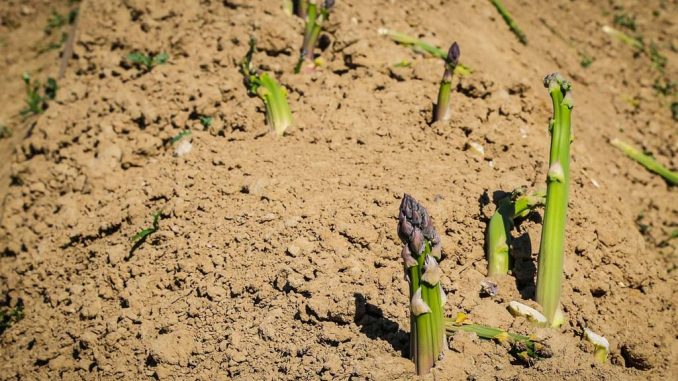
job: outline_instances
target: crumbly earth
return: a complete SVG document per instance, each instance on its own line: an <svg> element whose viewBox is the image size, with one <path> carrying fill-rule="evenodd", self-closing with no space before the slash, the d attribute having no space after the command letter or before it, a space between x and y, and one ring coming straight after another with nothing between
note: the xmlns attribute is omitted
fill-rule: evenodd
<svg viewBox="0 0 678 381"><path fill-rule="evenodd" d="M14 129L14 138L0 140L3 204L0 214L0 302L4 310L23 303L25 316L0 335L0 379L191 379L210 380L355 379L390 380L414 378L414 366L408 358L409 311L396 228L399 200L407 191L427 207L443 240L443 285L448 294L447 316L464 311L472 321L542 337L554 355L525 368L501 345L463 332L453 335L446 356L426 379L453 380L611 379L622 380L669 379L678 373L676 270L678 240L664 241L678 226L678 190L628 159L607 143L616 136L652 152L660 162L678 169L678 135L667 97L652 88L657 78L677 78L678 11L671 1L504 2L528 37L529 45L520 45L489 1L338 1L321 43L325 67L312 74L292 75L301 41L302 20L284 13L279 2L259 0L172 2L157 0L11 1L0 3L0 122ZM544 188L548 161L550 101L541 78L554 70L573 80L575 102L570 195L562 304L569 320L560 330L538 329L508 314L506 304L513 299L531 303L543 210L536 211L518 225L513 246L517 271L499 280L499 295L481 298L480 289L485 276L484 231L498 196L517 187ZM58 72L59 50L35 54L48 41L43 29L53 8L64 12L80 6L77 44L56 98L44 114L23 120L17 116L24 95L20 75L25 69L42 81ZM463 62L474 69L473 75L455 80L452 121L430 125L429 120L443 68L439 60L421 56L375 33L382 26L421 36L441 47L458 40ZM273 74L287 87L295 124L285 137L275 137L266 123L261 100L247 96L237 64L246 51L249 34L259 39L254 65ZM663 76L649 58L600 31L620 14L635 15L636 33L668 59ZM585 326L608 338L612 349L607 364L593 364L593 346L580 339ZM169 52L170 60L147 73L124 59L130 51ZM160 229L135 246L129 238L150 224L156 211L161 211ZM175 157L171 138L189 128L192 151ZM582 53L595 58L589 68L580 66ZM214 118L210 126L200 124L201 115ZM393 66L406 59L411 67Z"/></svg>

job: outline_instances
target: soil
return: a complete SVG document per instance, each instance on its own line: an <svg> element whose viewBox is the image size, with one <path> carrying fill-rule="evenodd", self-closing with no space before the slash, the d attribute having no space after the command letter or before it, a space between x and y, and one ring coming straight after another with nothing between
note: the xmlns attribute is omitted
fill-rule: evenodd
<svg viewBox="0 0 678 381"><path fill-rule="evenodd" d="M3 310L22 304L25 317L0 334L0 379L356 379L389 380L414 378L414 365L408 358L409 310L396 227L399 202L406 191L427 207L443 241L443 286L448 295L447 317L464 311L472 321L539 336L552 348L553 356L525 368L502 345L463 332L450 337L450 349L426 380L670 379L678 373L677 288L678 240L665 241L678 226L678 190L622 155L607 142L617 136L648 151L668 167L678 169L677 126L669 111L672 98L655 92L655 79L677 78L678 10L673 1L504 2L528 37L529 45L521 45L489 2L417 1L337 1L318 52L327 64L313 74L293 75L303 28L302 19L284 14L279 2L256 0L174 2L155 0L14 1L0 3L0 121L14 130L13 138L0 140L3 204L0 219L0 300ZM538 329L510 315L505 306L513 299L531 303L543 211L538 209L517 226L513 248L518 270L498 280L498 296L480 297L487 264L484 255L485 228L499 196L518 187L544 188L548 163L550 100L541 79L554 70L573 80L575 102L570 194L562 302L568 321L561 329ZM42 31L53 8L64 13L75 6L81 7L74 55L45 114L22 119L23 70L43 81L58 74L60 50L36 54L49 38ZM470 76L455 79L452 121L429 124L442 70L441 61L420 55L377 34L379 26L414 34L443 47L458 40L463 63L475 70ZM295 124L284 137L276 137L266 123L262 101L247 95L238 67L251 34L259 40L254 65L273 74L287 87ZM601 32L621 12L635 16L636 32L617 27L655 44L667 61L662 75L647 56ZM169 53L170 61L147 72L128 63L125 57L134 50ZM594 364L592 346L580 338L586 326L610 340L611 351L608 363ZM171 138L189 128L192 150L176 157ZM155 212L162 212L158 230L134 245L129 238L150 225ZM580 65L582 51L595 59L587 69ZM214 118L210 126L200 124L201 115ZM404 59L412 62L410 68L393 66Z"/></svg>

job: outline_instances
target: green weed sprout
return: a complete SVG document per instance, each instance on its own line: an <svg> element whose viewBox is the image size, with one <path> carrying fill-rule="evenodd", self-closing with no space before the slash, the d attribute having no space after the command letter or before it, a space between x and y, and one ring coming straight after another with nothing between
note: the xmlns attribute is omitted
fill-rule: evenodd
<svg viewBox="0 0 678 381"><path fill-rule="evenodd" d="M623 32L606 25L602 29L604 33L605 33L627 45L639 51L644 50L644 46L643 42L637 39L630 36Z"/></svg>
<svg viewBox="0 0 678 381"><path fill-rule="evenodd" d="M205 116L203 115L199 117L200 124L205 128L207 128L211 126L213 122L213 118L209 116Z"/></svg>
<svg viewBox="0 0 678 381"><path fill-rule="evenodd" d="M19 321L23 319L25 315L24 312L24 305L20 300L15 307L11 308L4 309L0 309L0 335L2 334L14 324Z"/></svg>
<svg viewBox="0 0 678 381"><path fill-rule="evenodd" d="M650 171L660 175L671 185L678 185L678 172L672 171L659 163L652 157L643 153L639 150L628 144L616 138L610 141L610 144L622 151L627 156L642 165Z"/></svg>
<svg viewBox="0 0 678 381"><path fill-rule="evenodd" d="M175 144L176 143L185 137L191 135L191 130L183 130L173 137L171 139L171 144Z"/></svg>
<svg viewBox="0 0 678 381"><path fill-rule="evenodd" d="M564 317L559 306L562 285L564 246L569 184L570 177L569 172L570 144L572 136L571 127L571 112L574 105L571 90L571 83L563 79L558 73L547 75L543 83L548 89L553 105L553 117L550 123L551 143L545 207L538 266L536 298L551 326L558 327L563 323Z"/></svg>
<svg viewBox="0 0 678 381"><path fill-rule="evenodd" d="M25 101L26 107L20 111L20 115L24 117L28 116L30 114L37 115L42 113L46 110L48 101L52 100L56 97L56 93L58 89L57 83L54 78L49 77L43 88L42 87L43 93L40 93L41 85L39 81L35 80L31 80L29 73L24 72L22 76L25 85L26 95Z"/></svg>
<svg viewBox="0 0 678 381"><path fill-rule="evenodd" d="M508 345L510 348L510 353L517 359L524 364L529 366L534 364L536 360L552 357L552 353L549 347L544 343L532 337L506 331L502 329L483 325L468 323L466 321L466 315L462 313L458 313L456 319L446 318L444 324L447 335L451 336L460 331L464 332L475 333L479 338L487 340L493 340L503 345Z"/></svg>
<svg viewBox="0 0 678 381"><path fill-rule="evenodd" d="M502 17L508 26L511 31L515 34L520 43L527 46L527 38L525 34L519 27L512 17L508 11L500 1L501 0L489 0L495 7Z"/></svg>
<svg viewBox="0 0 678 381"><path fill-rule="evenodd" d="M135 234L130 240L132 242L140 241L149 235L155 232L159 229L159 221L162 217L161 215L162 211L157 211L153 216L152 226L144 229Z"/></svg>
<svg viewBox="0 0 678 381"><path fill-rule="evenodd" d="M486 245L488 260L488 276L506 275L510 269L510 233L514 226L514 219L526 217L530 211L545 204L545 193L542 191L536 191L530 194L526 194L525 188L518 188L512 192L510 196L504 198L498 202L496 211L489 221L487 230Z"/></svg>
<svg viewBox="0 0 678 381"><path fill-rule="evenodd" d="M136 65L143 67L147 72L152 70L156 65L164 64L168 61L169 57L168 53L164 52L161 52L155 55L149 54L145 54L137 51L130 53L127 57L128 61Z"/></svg>
<svg viewBox="0 0 678 381"><path fill-rule="evenodd" d="M405 194L400 205L398 229L398 235L404 245L401 254L404 264L406 275L410 286L411 314L410 343L411 355L416 365L417 374L421 375L429 372L444 351L446 345L445 341L443 317L443 308L446 301L446 297L440 285L440 280L442 273L438 263L441 259L441 244L440 237L435 230L431 219L425 208L409 195Z"/></svg>
<svg viewBox="0 0 678 381"><path fill-rule="evenodd" d="M259 74L252 66L252 57L256 49L256 42L254 38L250 38L249 51L241 62L241 71L245 78L245 83L251 96L258 96L263 100L266 110L267 121L273 128L277 135L282 136L288 127L292 125L293 121L292 116L287 100L287 92L274 78L265 73Z"/></svg>
<svg viewBox="0 0 678 381"><path fill-rule="evenodd" d="M441 59L447 63L449 50L447 52L436 46L415 37L407 34L385 28L378 28L378 34L389 37L393 41L401 45L411 47L416 52L430 55ZM468 66L458 62L453 73L460 76L467 76L472 73L472 69Z"/></svg>
<svg viewBox="0 0 678 381"><path fill-rule="evenodd" d="M4 125L0 124L0 139L9 138L13 135L12 130Z"/></svg>
<svg viewBox="0 0 678 381"><path fill-rule="evenodd" d="M306 22L305 26L304 37L299 60L295 68L295 73L299 73L303 70L305 72L313 72L320 62L314 58L314 50L318 40L323 24L328 20L330 11L334 4L334 0L326 0L320 5L316 4L316 0L308 0L306 12Z"/></svg>
<svg viewBox="0 0 678 381"><path fill-rule="evenodd" d="M449 120L450 116L450 97L453 74L459 62L460 52L458 44L454 42L449 49L448 54L445 60L445 68L443 76L440 83L436 106L434 111L433 122L440 121Z"/></svg>

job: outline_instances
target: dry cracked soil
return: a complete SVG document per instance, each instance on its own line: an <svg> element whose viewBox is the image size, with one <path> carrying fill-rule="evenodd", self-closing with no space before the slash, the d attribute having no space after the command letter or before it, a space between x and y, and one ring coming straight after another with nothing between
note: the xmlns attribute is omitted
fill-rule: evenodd
<svg viewBox="0 0 678 381"><path fill-rule="evenodd" d="M396 226L401 195L410 193L427 207L442 238L447 317L463 311L474 322L539 336L552 348L553 356L524 367L501 345L464 332L451 336L447 353L426 380L666 380L678 373L677 269L678 240L667 239L678 227L678 189L625 157L607 142L616 136L648 151L669 168L678 169L678 126L671 113L678 70L678 4L674 1L504 1L529 40L520 44L489 1L338 0L316 50L326 63L314 73L293 75L303 32L303 20L285 13L279 1L249 0L92 0L74 1L6 0L0 3L0 122L14 133L0 141L0 306L3 312L22 310L21 320L4 316L0 342L0 380L79 379L399 380L416 378L408 353L409 310ZM481 297L481 282L486 278L485 229L499 196L518 187L544 188L548 163L550 100L541 79L555 70L573 81L575 102L562 304L568 320L561 329L539 329L511 316L505 307L511 299L532 303L543 210L539 208L517 225L512 249L517 267L512 274L496 279L500 289L495 297ZM421 55L376 33L381 26L412 34L443 47L456 40L472 75L454 78L451 121L429 123L442 70L441 61ZM259 41L253 64L275 75L286 88L295 123L284 137L276 137L266 123L263 102L247 94L238 66L252 34ZM57 95L43 114L22 118L25 72L44 83L49 75L58 79ZM592 346L581 338L585 326L610 340L609 362L596 365ZM169 61L148 71L130 64L126 57L133 51L169 53ZM642 52L601 31L607 24L643 40ZM150 225L155 212L160 212L159 229L135 245L129 238ZM178 157L171 139L186 129L192 150ZM78 22L44 30L49 21L78 8ZM68 63L62 77L58 77L61 61ZM75 36L71 46L63 33Z"/></svg>

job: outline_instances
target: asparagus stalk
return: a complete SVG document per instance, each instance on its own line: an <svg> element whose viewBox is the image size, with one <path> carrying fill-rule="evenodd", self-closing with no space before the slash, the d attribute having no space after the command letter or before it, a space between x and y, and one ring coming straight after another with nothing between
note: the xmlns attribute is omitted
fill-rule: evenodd
<svg viewBox="0 0 678 381"><path fill-rule="evenodd" d="M416 366L417 374L422 375L428 373L442 354L446 346L445 341L443 317L443 309L446 299L445 295L440 285L441 272L438 262L441 258L441 244L439 235L434 228L430 217L425 208L409 195L405 194L400 206L398 230L398 234L404 245L401 254L404 264L406 275L410 285L411 315L410 343L411 355Z"/></svg>
<svg viewBox="0 0 678 381"><path fill-rule="evenodd" d="M639 51L644 50L644 44L639 40L630 36L623 32L609 26L605 25L602 29L604 33L605 33L617 39L623 43Z"/></svg>
<svg viewBox="0 0 678 381"><path fill-rule="evenodd" d="M525 194L525 188L519 188L513 191L511 196L500 200L496 211L489 221L487 232L488 276L494 276L507 274L510 268L510 257L509 253L511 233L515 219L524 217L533 209L544 204L545 198L544 192L536 191L530 194Z"/></svg>
<svg viewBox="0 0 678 381"><path fill-rule="evenodd" d="M593 344L594 346L594 360L599 363L606 363L607 357L609 350L609 344L608 340L604 337L594 332L587 328L585 328L583 336L585 340Z"/></svg>
<svg viewBox="0 0 678 381"><path fill-rule="evenodd" d="M449 50L445 62L445 69L440 84L437 103L434 112L433 121L449 120L450 116L450 109L449 105L450 99L451 86L453 74L459 61L460 51L458 44L454 41Z"/></svg>
<svg viewBox="0 0 678 381"><path fill-rule="evenodd" d="M490 0L502 17L511 30L517 37L520 43L527 46L527 38L523 31L519 27L512 17L508 11L499 0Z"/></svg>
<svg viewBox="0 0 678 381"><path fill-rule="evenodd" d="M571 93L571 84L563 79L558 72L547 76L544 80L544 84L547 88L552 99L553 109L553 117L550 124L551 140L549 167L547 178L547 188L546 201L539 256L536 298L551 326L556 327L562 325L564 318L560 309L560 299L562 282L565 230L567 218L566 214L567 210L569 182L569 156L571 136L571 111L574 106Z"/></svg>
<svg viewBox="0 0 678 381"><path fill-rule="evenodd" d="M616 138L610 141L611 144L620 150L629 157L642 165L650 171L660 175L671 185L678 185L678 172L672 171L665 167L650 156L643 153L632 146Z"/></svg>
<svg viewBox="0 0 678 381"><path fill-rule="evenodd" d="M323 24L327 21L330 11L334 4L334 0L324 0L323 4L318 5L315 0L309 0L306 4L306 20L304 38L300 54L300 58L295 68L295 73L300 73L302 69L306 72L311 72L316 68L317 63L314 57L314 50L318 40Z"/></svg>
<svg viewBox="0 0 678 381"><path fill-rule="evenodd" d="M448 336L460 331L475 333L482 339L491 340L495 340L502 344L506 343L511 346L511 354L527 365L532 365L536 359L547 358L552 356L550 348L543 343L529 336L509 332L499 328L492 327L476 324L471 324L463 322L464 316L460 319L459 314L456 319L445 319L445 329Z"/></svg>
<svg viewBox="0 0 678 381"><path fill-rule="evenodd" d="M447 52L436 46L428 43L415 37L396 31L385 28L381 28L377 31L380 35L384 35L390 38L395 42L402 45L410 47L417 52L427 54L442 59L447 63L449 51ZM461 63L457 63L454 70L454 74L461 76L467 76L472 73L472 69L469 67Z"/></svg>
<svg viewBox="0 0 678 381"><path fill-rule="evenodd" d="M241 71L245 78L245 82L248 88L249 94L259 96L265 104L267 121L273 128L277 135L282 136L286 129L292 125L293 121L287 98L287 92L274 78L265 73L260 74L252 68L252 57L256 49L256 41L251 37L249 50L241 63Z"/></svg>

